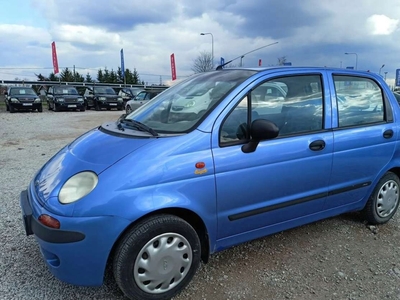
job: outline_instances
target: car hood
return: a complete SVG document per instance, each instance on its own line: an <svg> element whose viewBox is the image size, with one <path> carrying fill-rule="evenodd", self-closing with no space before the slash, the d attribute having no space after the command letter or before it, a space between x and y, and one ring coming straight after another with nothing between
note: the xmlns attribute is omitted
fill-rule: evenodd
<svg viewBox="0 0 400 300"><path fill-rule="evenodd" d="M94 129L81 136L60 151L45 164L35 177L34 182L36 193L41 203L45 203L50 197L57 197L62 186L70 177L80 172L87 171L91 171L99 175L101 173L121 159L145 145L154 141L154 139L148 138L135 138L108 134L98 129Z"/></svg>

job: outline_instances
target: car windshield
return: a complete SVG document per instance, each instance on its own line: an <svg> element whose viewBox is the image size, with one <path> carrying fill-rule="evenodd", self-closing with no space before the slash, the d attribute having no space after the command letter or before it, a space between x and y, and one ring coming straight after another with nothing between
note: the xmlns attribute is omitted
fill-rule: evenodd
<svg viewBox="0 0 400 300"><path fill-rule="evenodd" d="M94 87L95 94L105 94L114 95L116 94L114 90L115 89L113 89L109 87Z"/></svg>
<svg viewBox="0 0 400 300"><path fill-rule="evenodd" d="M12 88L10 91L10 95L28 95L32 96L36 95L35 91L31 88Z"/></svg>
<svg viewBox="0 0 400 300"><path fill-rule="evenodd" d="M56 87L54 88L54 92L55 94L72 95L76 95L78 94L77 90L73 87Z"/></svg>
<svg viewBox="0 0 400 300"><path fill-rule="evenodd" d="M160 133L172 134L188 132L194 128L203 118L210 111L235 88L257 71L245 70L232 70L215 71L194 75L182 82L164 91L147 103L127 116L126 118L138 121Z"/></svg>

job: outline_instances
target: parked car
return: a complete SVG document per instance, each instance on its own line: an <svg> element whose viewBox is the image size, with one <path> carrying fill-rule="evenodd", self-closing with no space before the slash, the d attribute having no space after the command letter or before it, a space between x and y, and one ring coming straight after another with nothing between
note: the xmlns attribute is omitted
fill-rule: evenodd
<svg viewBox="0 0 400 300"><path fill-rule="evenodd" d="M400 106L400 93L396 92L393 92L394 95L396 99Z"/></svg>
<svg viewBox="0 0 400 300"><path fill-rule="evenodd" d="M149 90L147 91L142 91L137 94L134 99L130 100L126 103L125 109L127 114L128 114L135 110L139 107L143 105L156 96L161 93L161 90Z"/></svg>
<svg viewBox="0 0 400 300"><path fill-rule="evenodd" d="M114 89L110 87L100 86L94 86L90 87L87 87L84 93L84 99L87 109L96 108L94 109L98 111L104 108L109 110L114 108L118 110L123 110L123 99L115 93Z"/></svg>
<svg viewBox="0 0 400 300"><path fill-rule="evenodd" d="M46 101L48 105L48 110L53 110L57 112L63 110L75 110L79 109L81 111L85 111L85 106L83 97L80 95L75 87L63 85L59 85L55 86L50 86L46 93Z"/></svg>
<svg viewBox="0 0 400 300"><path fill-rule="evenodd" d="M34 90L30 87L9 87L5 93L5 98L6 110L12 113L18 110L32 110L30 111L36 110L39 112L43 112L42 104L40 99Z"/></svg>
<svg viewBox="0 0 400 300"><path fill-rule="evenodd" d="M393 94L380 75L372 73L345 69L278 67L250 69L231 68L194 75L167 90L139 109L112 122L107 122L81 136L60 151L39 170L20 197L26 235L35 235L45 262L54 276L68 283L80 285L101 285L106 271L111 270L120 289L129 299L169 299L178 293L191 281L202 259L205 263L211 254L248 241L347 212L360 211L369 224L384 224L392 218L399 206L400 176L400 108ZM192 97L202 97L202 101L212 95L204 114L182 113L179 119L174 118L176 102ZM269 87L278 87L276 95L260 98ZM357 93L344 87L356 85L362 89ZM271 105L258 105L260 100Z"/></svg>
<svg viewBox="0 0 400 300"><path fill-rule="evenodd" d="M139 93L145 90L142 88L129 87L127 88L123 88L118 92L118 96L121 97L122 97L124 103L124 107L126 107L126 103L130 100L134 99L138 93Z"/></svg>

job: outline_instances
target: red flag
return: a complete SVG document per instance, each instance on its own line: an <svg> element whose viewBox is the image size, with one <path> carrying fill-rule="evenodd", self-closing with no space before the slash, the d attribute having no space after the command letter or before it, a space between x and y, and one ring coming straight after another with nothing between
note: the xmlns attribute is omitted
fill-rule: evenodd
<svg viewBox="0 0 400 300"><path fill-rule="evenodd" d="M51 45L52 45L52 58L53 64L54 74L58 74L59 72L57 56L56 50L56 46L54 40Z"/></svg>
<svg viewBox="0 0 400 300"><path fill-rule="evenodd" d="M262 61L263 60L259 59L258 66L262 67L260 66L262 66Z"/></svg>
<svg viewBox="0 0 400 300"><path fill-rule="evenodd" d="M171 54L170 58L171 64L171 68L172 80L176 80L176 72L175 59L174 54L175 53Z"/></svg>

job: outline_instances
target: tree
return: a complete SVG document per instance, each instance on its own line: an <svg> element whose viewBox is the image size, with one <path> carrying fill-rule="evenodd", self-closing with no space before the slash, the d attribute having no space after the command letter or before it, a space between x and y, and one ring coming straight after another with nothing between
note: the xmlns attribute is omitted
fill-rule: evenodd
<svg viewBox="0 0 400 300"><path fill-rule="evenodd" d="M93 82L93 80L89 72L86 74L85 81L86 82Z"/></svg>
<svg viewBox="0 0 400 300"><path fill-rule="evenodd" d="M99 82L103 82L104 78L104 75L102 69L99 69L98 72L97 77L97 81Z"/></svg>
<svg viewBox="0 0 400 300"><path fill-rule="evenodd" d="M68 67L66 68L65 69L61 71L60 76L60 80L66 82L74 82L74 76L72 72L68 69Z"/></svg>
<svg viewBox="0 0 400 300"><path fill-rule="evenodd" d="M84 78L83 75L82 75L78 72L74 72L73 76L74 80L74 82L84 82Z"/></svg>
<svg viewBox="0 0 400 300"><path fill-rule="evenodd" d="M212 54L209 52L200 52L200 54L194 61L193 65L191 69L196 73L200 73L209 71L213 69L213 67Z"/></svg>
<svg viewBox="0 0 400 300"><path fill-rule="evenodd" d="M107 82L113 83L117 83L118 81L118 77L116 72L112 69L111 69L109 77L109 81Z"/></svg>
<svg viewBox="0 0 400 300"><path fill-rule="evenodd" d="M278 57L278 65L282 66L282 64L283 66L285 62L286 64L287 58L286 60L286 56L281 56L283 57Z"/></svg>
<svg viewBox="0 0 400 300"><path fill-rule="evenodd" d="M59 81L59 77L58 76L53 73L55 72L51 72L49 75L48 80L51 81Z"/></svg>
<svg viewBox="0 0 400 300"><path fill-rule="evenodd" d="M107 67L104 68L103 77L103 82L108 83L106 82L110 82L110 73L108 69L107 68Z"/></svg>

